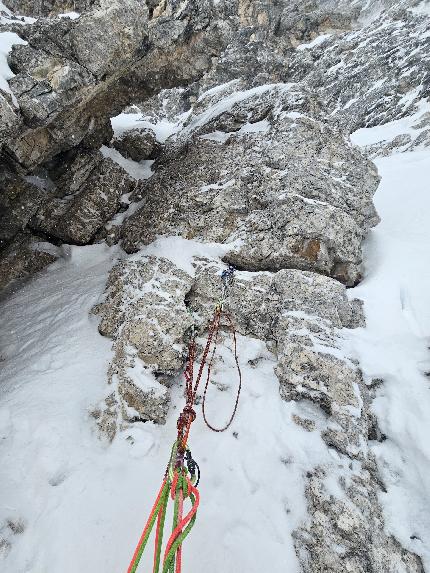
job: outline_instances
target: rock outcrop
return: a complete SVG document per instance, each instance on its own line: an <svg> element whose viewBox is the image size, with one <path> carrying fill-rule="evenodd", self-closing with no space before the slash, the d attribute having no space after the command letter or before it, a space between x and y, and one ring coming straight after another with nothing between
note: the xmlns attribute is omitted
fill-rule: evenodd
<svg viewBox="0 0 430 573"><path fill-rule="evenodd" d="M100 334L113 339L114 356L109 371L108 380L113 389L99 415L99 426L112 439L121 421L150 420L160 423L165 423L169 401L166 385L170 377L180 369L186 356L185 335L193 323L185 305L185 298L191 286L191 277L166 259L137 256L117 264L110 274L106 300L93 310L102 318L99 327Z"/></svg>
<svg viewBox="0 0 430 573"><path fill-rule="evenodd" d="M21 35L28 44L14 47L9 59L11 68L15 75L10 84L25 123L15 139L8 139L5 153L24 167L30 169L79 144L96 147L108 141L106 126L110 116L114 115L133 99L148 97L161 89L188 83L202 75L211 66L211 57L216 56L223 46L223 38L211 21L213 5L207 0L202 0L198 3L166 4L151 19L145 2L134 0L119 1L101 0L93 10L76 19L41 20L22 28Z"/></svg>
<svg viewBox="0 0 430 573"><path fill-rule="evenodd" d="M42 16L53 16L57 14L73 12L81 13L90 9L97 4L98 0L5 0L4 3L10 10L19 14L41 17Z"/></svg>
<svg viewBox="0 0 430 573"><path fill-rule="evenodd" d="M318 432L335 462L317 466L303 477L309 517L293 533L296 550L303 572L424 573L421 561L386 533L378 495L383 487L368 441L378 434L371 408L371 388L365 384L359 365L347 355L342 330L364 326L361 304L348 298L346 288L362 280L362 240L379 219L372 200L380 179L373 163L348 138L357 129L410 118L404 134L396 140L384 139L369 145L370 154L430 145L430 122L428 110L429 19L413 10L416 0L355 1L185 0L98 0L33 2L9 0L8 7L40 18L36 22L11 18L0 29L17 32L25 42L13 47L8 62L14 75L9 82L10 92L0 92L0 142L2 167L0 205L0 288L8 288L57 259L63 243L84 245L97 241L118 242L125 251L111 271L103 301L95 307L101 334L112 339L112 359L108 370L106 394L92 413L102 434L113 440L120 430L140 422L165 423L171 401L170 386L177 385L192 328L202 343L215 303L222 294L219 276L227 263L237 268L227 299L240 335L261 340L275 356L280 399L307 405L307 415L293 420L308 432ZM155 240L173 235L191 243L196 252L187 271L176 261L154 253ZM125 109L145 122L114 132L110 119ZM222 257L200 256L204 243L215 243ZM57 18L57 14L71 10L81 13L77 18ZM227 325L223 324L219 342L222 347Z"/></svg>
<svg viewBox="0 0 430 573"><path fill-rule="evenodd" d="M108 158L104 158L100 152L78 157L68 166L68 170L58 178L55 193L49 194L49 201L40 207L30 222L30 226L33 230L66 243L77 244L87 244L93 239L97 232L119 209L121 198L132 190L134 182L120 166Z"/></svg>
<svg viewBox="0 0 430 573"><path fill-rule="evenodd" d="M177 143L164 151L156 173L144 186L142 207L124 222L122 233L124 247L129 252L153 241L157 235L179 234L190 239L232 243L224 259L241 269L274 271L284 268L312 270L333 276L351 286L360 278L361 241L368 229L379 221L371 200L378 183L376 170L360 151L350 146L325 124L311 117L314 109L318 107L307 92L294 85L273 86L269 85L220 97L219 91L213 98L207 97L189 118Z"/></svg>

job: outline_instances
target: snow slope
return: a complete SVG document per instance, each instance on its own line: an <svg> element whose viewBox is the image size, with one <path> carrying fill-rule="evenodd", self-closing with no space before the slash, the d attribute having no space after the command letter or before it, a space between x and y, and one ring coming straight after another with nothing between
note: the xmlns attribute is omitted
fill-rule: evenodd
<svg viewBox="0 0 430 573"><path fill-rule="evenodd" d="M71 248L64 260L57 262L1 306L2 326L0 337L4 361L0 379L0 455L3 462L0 471L0 537L4 540L0 548L1 571L5 573L87 573L98 571L113 573L125 570L161 481L175 434L177 410L184 403L179 386L173 391L173 406L165 427L139 423L117 437L111 446L100 441L89 413L110 391L106 383L106 368L111 357L110 342L97 334L96 319L88 314L104 290L108 271L121 252L99 245ZM190 437L194 455L202 469L201 498L198 523L183 551L188 570L232 573L242 569L252 573L264 571L269 554L272 571L299 571L290 533L306 518L303 475L319 463L333 463L333 472L340 470L317 432L308 433L293 422L290 415L301 412L295 403L285 403L279 398L278 383L273 370L276 361L261 341L239 337L239 353L245 384L236 421L229 432L221 435L212 433L203 425L200 414ZM207 414L216 425L225 422L234 400L237 380L228 376L234 369L233 357L228 345L221 348L225 366L216 373L229 388L224 392L211 391ZM187 266L193 242L186 249L169 248L170 256L182 257ZM164 252L172 240L148 246L148 252ZM214 247L208 245L206 255L214 255ZM202 254L202 244L195 246L195 254Z"/></svg>
<svg viewBox="0 0 430 573"><path fill-rule="evenodd" d="M430 394L429 390L430 356L430 307L429 303L430 281L430 227L429 223L430 203L430 188L428 184L430 169L430 153L427 149L375 159L382 180L375 197L375 203L382 222L371 232L365 248L366 279L350 292L351 296L362 298L365 304L367 327L350 332L352 346L370 383L374 379L382 379L383 383L377 389L373 409L377 416L381 432L386 436L386 441L374 443L373 448L387 492L380 495L384 509L387 529L399 539L403 546L422 556L426 569L430 571ZM379 138L380 126L360 131L359 137L361 145L367 145Z"/></svg>
<svg viewBox="0 0 430 573"><path fill-rule="evenodd" d="M66 248L64 257L0 306L2 362L0 377L0 478L0 565L3 573L87 573L98 571L113 573L125 570L161 480L175 432L176 417L182 402L180 383L173 392L172 407L165 428L142 422L118 436L110 446L99 440L90 412L107 396L106 370L112 355L109 341L97 333L97 318L89 315L90 308L101 299L110 266L124 254L120 249L97 245ZM388 492L381 495L388 528L405 546L423 556L426 567L430 569L430 451L429 395L428 391L430 311L427 301L430 284L430 270L426 263L430 246L430 231L427 222L430 200L427 183L430 161L428 151L419 150L376 160L382 179L375 201L383 222L370 234L365 251L366 272L364 281L349 293L364 300L368 327L345 332L347 353L357 355L368 380L382 378L373 407L386 440L372 444ZM197 524L183 551L188 570L259 573L266 570L268 554L272 571L300 571L290 534L306 517L303 476L319 464L331 465L333 487L342 468L316 432L308 433L292 421L292 414L302 414L300 405L279 399L278 382L273 371L275 359L261 341L239 338L239 351L245 384L237 418L230 432L220 435L210 433L198 417L191 439L193 454L202 467L201 502ZM222 256L222 247L167 237L148 246L143 253L169 257L178 265L189 270L191 256ZM219 412L228 412L234 399L236 382L233 377L226 392L211 393L209 417L218 421ZM364 146L381 138L378 127L352 135ZM233 369L233 358L228 347L222 347L225 368L218 373L224 383Z"/></svg>

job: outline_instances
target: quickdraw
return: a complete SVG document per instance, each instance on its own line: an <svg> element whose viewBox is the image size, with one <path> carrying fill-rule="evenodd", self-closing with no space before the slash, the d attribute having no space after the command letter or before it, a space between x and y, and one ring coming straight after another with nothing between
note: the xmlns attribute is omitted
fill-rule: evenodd
<svg viewBox="0 0 430 573"><path fill-rule="evenodd" d="M228 288L232 285L234 278L234 268L230 266L221 274L222 288L222 295L215 307L214 314L208 329L208 336L196 378L194 380L194 369L197 350L195 338L193 335L189 345L186 367L184 372L186 403L177 421L177 438L172 448L170 457L161 487L130 564L127 573L135 573L155 524L156 528L153 567L153 573L159 573L162 566L161 573L181 573L182 561L182 544L194 525L200 498L197 486L200 480L200 469L191 454L188 444L188 440L191 426L196 418L194 407L198 390L203 376L205 365L207 365L206 381L203 393L202 410L204 421L212 431L221 432L227 430L233 421L237 411L242 384L242 377L237 352L237 339L233 321L224 308L228 297ZM239 381L235 404L230 419L223 427L217 428L208 422L205 407L212 366L217 346L222 317L225 318L231 330L233 341L233 350ZM161 558L164 528L169 495L174 502L172 532L167 542L162 561ZM184 503L188 499L192 505L184 517Z"/></svg>

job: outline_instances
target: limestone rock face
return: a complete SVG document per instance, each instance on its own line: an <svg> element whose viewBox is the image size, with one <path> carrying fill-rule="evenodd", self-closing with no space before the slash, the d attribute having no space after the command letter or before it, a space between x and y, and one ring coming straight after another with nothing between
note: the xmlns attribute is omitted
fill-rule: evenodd
<svg viewBox="0 0 430 573"><path fill-rule="evenodd" d="M237 103L234 95L207 102L205 108L198 107L194 116L190 116L184 129L185 134L192 133L191 138L172 146L163 153L157 173L145 184L142 207L124 223L122 234L125 250L131 251L154 240L156 235L180 234L186 238L233 243L225 259L240 268L251 270L277 270L291 267L306 270L314 270L337 278L348 284L356 282L360 275L361 241L366 231L378 221L371 199L378 183L377 171L358 149L345 145L345 141L327 126L303 114L315 106L307 95L294 86L280 87L263 86L239 95Z"/></svg>
<svg viewBox="0 0 430 573"><path fill-rule="evenodd" d="M317 432L334 462L316 467L303 478L309 517L294 530L295 549L304 573L423 573L421 561L386 534L378 495L383 487L368 442L379 434L371 406L372 391L345 345L344 330L365 325L361 302L348 299L346 288L361 280L361 242L378 220L372 198L380 180L374 164L348 138L357 129L413 116L406 134L369 145L373 155L430 145L430 121L425 105L428 94L429 22L410 9L417 0L291 0L76 0L7 0L11 8L40 17L28 26L14 18L0 28L18 31L27 44L14 46L8 60L14 75L8 83L13 94L0 93L1 194L0 199L0 288L11 288L59 257L62 243L119 242L126 252L110 272L104 300L95 307L101 334L112 339L112 359L107 372L108 387L100 406L92 412L102 433L112 441L119 430L140 422L165 423L171 399L169 388L178 382L192 328L204 338L216 303L222 295L220 276L227 262L237 268L225 302L240 334L263 341L275 359L280 399L303 405L303 414L292 419L308 432ZM192 257L193 274L163 256L155 256L157 245L141 250L163 236L175 235L201 253L205 243L216 243L222 258ZM138 107L147 126L113 133L110 117ZM153 175L133 179L130 173L143 172L150 158ZM55 17L72 9L82 13L77 19ZM110 158L100 152L101 145L110 146ZM228 321L222 323L220 339L227 334Z"/></svg>
<svg viewBox="0 0 430 573"><path fill-rule="evenodd" d="M28 222L35 213L40 205L45 194L40 188L26 180L10 172L4 171L0 176L0 249L13 239L18 232L24 230Z"/></svg>
<svg viewBox="0 0 430 573"><path fill-rule="evenodd" d="M423 573L421 559L402 548L399 543L384 532L384 522L377 496L380 485L376 463L366 444L374 423L370 411L370 394L357 365L346 357L342 342L342 329L363 326L364 317L359 301L348 301L345 289L338 281L310 272L295 270L282 270L276 273L236 272L234 283L229 287L226 308L234 317L238 332L264 339L277 356L278 362L276 369L282 399L306 403L307 418L294 418L295 422L309 431L319 430L328 447L336 452L339 479L334 477L328 468L318 467L307 477L306 495L308 503L309 520L294 532L296 550L303 572L314 573L323 571L344 572L382 572L406 571L413 573ZM207 322L215 301L220 295L220 275L223 268L214 261L199 260L196 264L196 279L189 296L191 308Z"/></svg>
<svg viewBox="0 0 430 573"><path fill-rule="evenodd" d="M129 158L137 162L156 156L161 151L161 147L157 140L154 132L150 129L144 129L134 128L121 135L114 138L111 145L125 157Z"/></svg>
<svg viewBox="0 0 430 573"><path fill-rule="evenodd" d="M117 68L126 68L127 64L131 61L140 48L147 29L147 8L145 3L134 0L100 0L91 14L85 15L76 20L70 31L70 35L68 39L74 58L98 79L107 74L112 74Z"/></svg>
<svg viewBox="0 0 430 573"><path fill-rule="evenodd" d="M147 14L146 5L134 0L119 3L102 1L97 9L74 20L66 18L53 21L41 20L23 29L22 34L29 44L14 47L10 56L10 66L16 75L11 82L11 88L18 102L28 128L16 140L9 143L10 151L20 163L26 166L33 166L61 152L77 145L100 123L100 116L106 114L106 105L113 105L112 98L103 92L107 87L107 78L117 75L136 59L142 43L147 33ZM101 98L91 111L86 108L96 96Z"/></svg>
<svg viewBox="0 0 430 573"><path fill-rule="evenodd" d="M193 323L185 305L185 297L191 286L191 277L166 259L138 255L118 263L110 274L105 301L96 307L95 311L101 318L99 329L100 333L113 339L114 356L109 371L109 381L117 397L115 403L120 404L120 408L112 409L112 405L108 404L100 423L103 428L109 419L109 436L113 437L116 427L111 420L121 412L121 419L128 420L137 418L163 423L166 417L169 400L167 388L154 378L154 374L164 382L182 367L186 350L184 336ZM142 386L142 374L146 384Z"/></svg>
<svg viewBox="0 0 430 573"><path fill-rule="evenodd" d="M356 30L342 36L340 40L335 36L328 37L322 43L294 53L289 64L290 77L303 80L317 93L326 108L326 112L336 118L350 132L361 127L379 125L409 115L428 94L427 84L423 79L427 77L430 57L430 41L428 33L430 25L428 19L407 9L414 2L387 2L392 8L378 16L365 29L365 42L362 30Z"/></svg>
<svg viewBox="0 0 430 573"><path fill-rule="evenodd" d="M133 181L123 169L111 160L98 154L82 160L79 156L71 166L71 172L76 174L74 178L69 177L70 187L60 185L66 183L68 178L63 176L60 180L59 196L50 197L48 201L38 209L30 224L32 229L68 243L87 244L102 226L106 222L117 212L122 196L131 190Z"/></svg>
<svg viewBox="0 0 430 573"><path fill-rule="evenodd" d="M6 296L9 292L18 287L24 281L36 273L42 270L59 258L60 254L59 250L51 244L40 239L29 232L25 231L17 234L14 238L4 249L0 251L0 291L2 296Z"/></svg>
<svg viewBox="0 0 430 573"><path fill-rule="evenodd" d="M208 0L185 3L178 7L175 2L162 4L165 8L153 13L150 20L146 3L138 0L100 0L93 8L76 19L42 19L21 29L20 33L28 45L14 47L9 59L11 68L16 75L11 83L11 88L22 111L24 126L16 137L7 142L8 154L26 168L30 169L79 144L135 97L145 98L163 89L189 83L204 73L224 44L224 32L216 26L214 4ZM102 142L107 143L111 137L106 137Z"/></svg>
<svg viewBox="0 0 430 573"><path fill-rule="evenodd" d="M5 0L4 4L12 11L22 15L34 16L38 17L43 16L47 16L74 11L80 13L89 10L93 5L97 4L97 0Z"/></svg>
<svg viewBox="0 0 430 573"><path fill-rule="evenodd" d="M369 571L373 573L391 573L395 571L404 571L410 573L424 573L420 558L403 549L398 542L383 532L384 523L375 490L377 484L375 480L376 466L372 461L368 461L361 469L342 468L344 476L340 484L341 490L345 494L342 500L336 499L324 484L330 477L324 470L318 469L310 476L306 492L312 518L307 525L301 528L295 533L297 550L303 571L307 573L318 573L322 571L363 573Z"/></svg>

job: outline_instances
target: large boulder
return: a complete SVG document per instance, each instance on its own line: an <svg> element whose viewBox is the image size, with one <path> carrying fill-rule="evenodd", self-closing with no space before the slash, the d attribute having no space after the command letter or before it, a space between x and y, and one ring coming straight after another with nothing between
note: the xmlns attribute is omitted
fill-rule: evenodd
<svg viewBox="0 0 430 573"><path fill-rule="evenodd" d="M232 244L224 259L242 269L275 271L284 268L314 270L334 277L348 284L354 284L360 278L361 242L368 229L379 221L371 199L379 181L376 169L358 149L346 144L344 138L325 124L308 116L318 106L300 86L289 85L269 86L215 96L196 106L195 112L190 116L178 141L166 149L160 160L156 174L147 182L141 194L142 206L124 222L122 232L124 249L131 252L153 241L157 235L177 234L186 238Z"/></svg>
<svg viewBox="0 0 430 573"><path fill-rule="evenodd" d="M0 251L21 231L25 228L28 222L36 212L43 200L46 194L40 187L21 177L9 171L4 170L0 175Z"/></svg>
<svg viewBox="0 0 430 573"><path fill-rule="evenodd" d="M100 228L118 211L122 197L131 191L134 182L123 168L108 158L104 158L100 152L83 156L78 156L69 167L68 171L58 178L55 190L40 207L30 221L30 227L34 230L64 242L76 244L87 244L94 238Z"/></svg>
<svg viewBox="0 0 430 573"><path fill-rule="evenodd" d="M17 136L8 140L7 149L9 156L26 168L31 169L60 153L77 146L96 131L133 99L144 99L163 89L189 83L203 74L212 65L212 57L218 54L224 46L226 30L217 25L217 13L213 1L186 2L179 5L174 1L164 3L150 15L146 3L139 0L100 0L93 10L85 13L79 18L43 19L22 28L20 33L29 44L12 49L10 64L15 75L10 85L24 117L24 127ZM111 136L105 130L101 143L110 141Z"/></svg>
<svg viewBox="0 0 430 573"><path fill-rule="evenodd" d="M112 439L120 423L138 420L151 420L158 423L164 423L169 405L169 395L166 384L170 377L180 369L184 361L186 350L186 334L193 323L185 305L185 297L191 287L191 276L166 259L157 257L136 255L118 263L111 271L104 302L95 307L94 312L100 316L99 332L113 340L114 356L109 368L108 378L112 388L112 392L98 414L99 428Z"/></svg>
<svg viewBox="0 0 430 573"><path fill-rule="evenodd" d="M49 243L42 240L28 231L17 234L14 238L0 253L0 292L2 297L19 288L22 283L30 278L36 273L42 270L59 258L60 254L59 249Z"/></svg>
<svg viewBox="0 0 430 573"><path fill-rule="evenodd" d="M153 130L146 128L134 128L114 137L111 145L125 157L137 162L156 156L161 151L161 147L157 140L156 135Z"/></svg>

